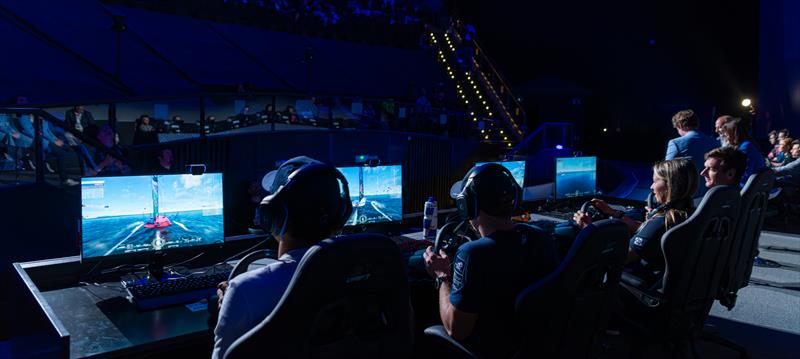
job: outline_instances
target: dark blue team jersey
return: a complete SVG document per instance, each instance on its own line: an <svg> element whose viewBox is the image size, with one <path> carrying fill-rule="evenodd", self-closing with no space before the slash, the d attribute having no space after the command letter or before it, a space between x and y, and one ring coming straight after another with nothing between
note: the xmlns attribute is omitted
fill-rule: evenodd
<svg viewBox="0 0 800 359"><path fill-rule="evenodd" d="M523 289L551 272L559 264L553 239L543 231L524 225L518 225L514 231L497 232L460 246L453 264L454 273L450 301L459 311L478 314L476 326L467 341L481 352L496 357L504 356L519 345L514 318L514 307L516 295Z"/></svg>

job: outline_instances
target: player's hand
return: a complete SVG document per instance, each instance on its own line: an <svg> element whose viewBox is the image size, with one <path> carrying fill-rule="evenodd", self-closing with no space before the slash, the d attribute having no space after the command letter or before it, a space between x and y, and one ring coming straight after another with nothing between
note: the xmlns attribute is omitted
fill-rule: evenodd
<svg viewBox="0 0 800 359"><path fill-rule="evenodd" d="M55 145L59 147L61 147L65 144L64 143L62 140L58 139L57 138L54 142Z"/></svg>
<svg viewBox="0 0 800 359"><path fill-rule="evenodd" d="M582 229L592 223L592 221L591 216L590 216L585 212L579 210L574 214L573 219L576 224Z"/></svg>
<svg viewBox="0 0 800 359"><path fill-rule="evenodd" d="M14 132L13 134L12 132L12 137L15 139L19 139L21 135L20 134L19 132Z"/></svg>
<svg viewBox="0 0 800 359"><path fill-rule="evenodd" d="M439 254L434 253L431 246L429 246L423 255L425 265L428 273L432 278L445 277L450 275L450 259L444 251L440 249Z"/></svg>
<svg viewBox="0 0 800 359"><path fill-rule="evenodd" d="M217 287L218 304L218 308L221 308L222 303L224 295L228 287L228 281L223 281L218 284Z"/></svg>
<svg viewBox="0 0 800 359"><path fill-rule="evenodd" d="M589 202L596 208L601 212L605 214L610 216L614 214L615 214L616 211L611 208L605 201L601 199L594 198Z"/></svg>

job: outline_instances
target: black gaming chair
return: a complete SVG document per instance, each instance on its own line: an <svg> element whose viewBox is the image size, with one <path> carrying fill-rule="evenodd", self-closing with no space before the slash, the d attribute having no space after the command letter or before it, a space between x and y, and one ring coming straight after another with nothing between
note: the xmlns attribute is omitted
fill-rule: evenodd
<svg viewBox="0 0 800 359"><path fill-rule="evenodd" d="M735 239L732 243L729 254L729 260L721 282L719 294L717 298L721 304L730 310L735 306L738 290L748 285L752 271L753 260L758 253L758 241L767 208L767 203L775 178L774 172L766 168L759 173L751 175L741 191L741 212L737 223Z"/></svg>
<svg viewBox="0 0 800 359"><path fill-rule="evenodd" d="M413 336L407 279L400 252L395 243L385 236L373 234L359 234L325 240L310 248L301 260L289 286L273 312L258 325L237 340L226 353L225 358L249 358L253 357L290 358L408 358L413 350Z"/></svg>
<svg viewBox="0 0 800 359"><path fill-rule="evenodd" d="M521 342L515 357L525 358L540 355L544 357L590 357L597 348L597 338L605 329L612 300L615 296L627 251L629 234L627 227L622 221L612 219L595 222L579 233L561 264L550 274L521 291L516 298L516 309ZM461 357L476 358L481 356L467 347L449 337L441 325L426 329L425 333L439 342L448 344L454 354ZM491 353L484 353L488 357L492 357Z"/></svg>
<svg viewBox="0 0 800 359"><path fill-rule="evenodd" d="M640 334L636 344L640 345L649 340L663 341L684 348L687 342L696 356L695 339L703 337L704 324L716 296L722 274L726 268L729 247L735 236L736 223L740 213L740 197L738 187L730 186L719 186L709 190L694 213L684 222L668 230L660 240L666 266L661 286L653 291L635 286L642 281L626 273L622 277L622 288L639 300L626 310L625 319L634 326L633 334ZM631 317L629 313L636 313L636 318Z"/></svg>

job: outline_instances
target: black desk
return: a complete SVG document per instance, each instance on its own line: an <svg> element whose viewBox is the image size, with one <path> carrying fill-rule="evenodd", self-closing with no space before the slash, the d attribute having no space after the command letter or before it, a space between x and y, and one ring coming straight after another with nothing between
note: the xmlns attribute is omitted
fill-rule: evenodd
<svg viewBox="0 0 800 359"><path fill-rule="evenodd" d="M22 355L30 355L31 350L42 351L41 347L46 346L47 355L68 358L132 356L137 357L168 351L176 351L188 348L202 354L206 357L210 355L213 342L213 329L208 326L209 313L204 309L192 311L186 304L141 312L126 299L126 293L119 281L121 273L102 276L103 283L93 284L80 283L81 277L94 269L92 264L81 263L79 256L12 264L23 287L17 321L29 319L36 323L36 338L25 348L15 349ZM224 247L204 256L206 261L198 261L197 266L212 265L250 247L254 241L227 242ZM265 236L249 236L258 239Z"/></svg>
<svg viewBox="0 0 800 359"><path fill-rule="evenodd" d="M62 274L80 266L80 257L68 257L50 260L14 264L15 268L46 318L61 347L58 356L62 357L79 358L97 356L139 355L162 352L165 347L201 346L208 347L208 354L213 341L213 335L208 323L209 314L206 309L192 311L185 305L181 305L141 312L125 298L127 294L119 282L101 283L97 285L78 285L50 290L39 290L39 285L47 287L53 284L38 276L44 272Z"/></svg>

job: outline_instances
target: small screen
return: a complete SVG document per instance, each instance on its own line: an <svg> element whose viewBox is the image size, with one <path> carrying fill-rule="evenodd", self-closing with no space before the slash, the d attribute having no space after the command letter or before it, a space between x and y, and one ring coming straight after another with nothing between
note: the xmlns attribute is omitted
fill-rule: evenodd
<svg viewBox="0 0 800 359"><path fill-rule="evenodd" d="M105 177L87 177L81 179L81 244L82 258L92 258L141 252L165 250L224 242L223 200L222 173L207 173L202 175L164 175Z"/></svg>
<svg viewBox="0 0 800 359"><path fill-rule="evenodd" d="M555 181L556 199L562 199L588 196L593 196L596 192L596 167L597 162L596 157L571 157L567 158L556 158L556 172Z"/></svg>
<svg viewBox="0 0 800 359"><path fill-rule="evenodd" d="M343 174L348 182L350 196L353 206L353 212L346 225L350 226L377 223L401 221L403 213L402 202L402 166L398 165L363 167L338 167L339 171Z"/></svg>
<svg viewBox="0 0 800 359"><path fill-rule="evenodd" d="M513 177L517 182L521 188L524 188L525 168L525 161L508 161L506 162L477 162L474 166L479 166L488 163L495 163L500 164L507 168L511 173Z"/></svg>

